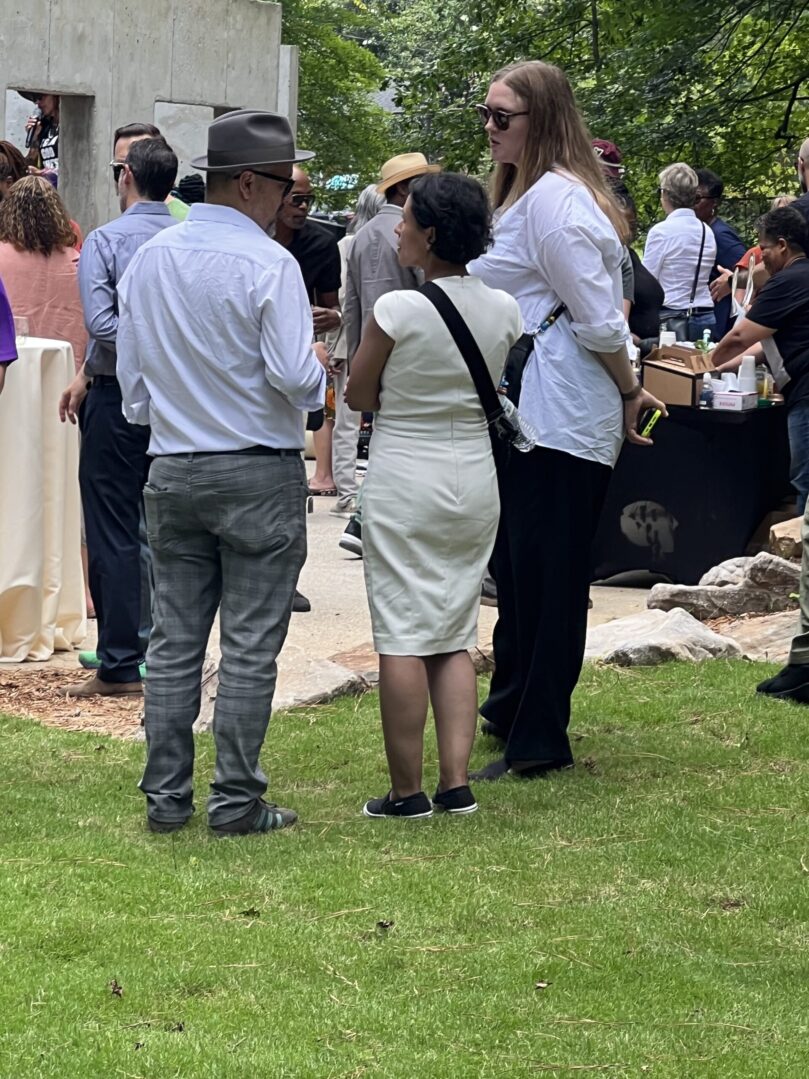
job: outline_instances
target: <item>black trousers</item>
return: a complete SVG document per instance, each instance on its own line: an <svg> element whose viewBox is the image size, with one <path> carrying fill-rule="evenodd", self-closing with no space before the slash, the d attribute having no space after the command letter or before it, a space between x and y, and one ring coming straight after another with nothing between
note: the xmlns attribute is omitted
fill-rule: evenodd
<svg viewBox="0 0 809 1079"><path fill-rule="evenodd" d="M512 450L507 461L498 461L501 518L491 566L498 590L498 618L493 637L495 668L489 696L480 713L500 730L506 740L506 761L571 762L572 753L567 733L571 696L579 677L584 654L593 541L611 473L609 467L542 446L525 455Z"/></svg>
<svg viewBox="0 0 809 1079"><path fill-rule="evenodd" d="M129 424L123 416L120 387L113 378L95 380L82 408L81 419L82 436L79 475L88 551L89 582L98 622L99 678L109 682L133 682L140 678L138 667L144 661L145 645L142 634L143 604L141 536L143 488L147 478L150 459L147 454L150 432L148 427Z"/></svg>

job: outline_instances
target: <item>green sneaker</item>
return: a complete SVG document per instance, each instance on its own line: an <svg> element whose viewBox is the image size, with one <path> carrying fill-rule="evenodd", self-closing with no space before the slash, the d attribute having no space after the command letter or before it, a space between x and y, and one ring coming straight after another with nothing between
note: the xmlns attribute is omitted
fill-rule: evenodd
<svg viewBox="0 0 809 1079"><path fill-rule="evenodd" d="M90 670L95 670L100 668L100 661L96 652L90 651L80 651L78 655L79 664L84 668ZM141 679L146 679L146 662L139 664L139 672Z"/></svg>

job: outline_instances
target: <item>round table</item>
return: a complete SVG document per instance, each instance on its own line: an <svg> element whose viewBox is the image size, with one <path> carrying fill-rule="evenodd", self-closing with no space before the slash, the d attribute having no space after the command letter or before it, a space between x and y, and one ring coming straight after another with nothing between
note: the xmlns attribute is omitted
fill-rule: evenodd
<svg viewBox="0 0 809 1079"><path fill-rule="evenodd" d="M62 392L73 379L75 370L72 347L69 343L30 337L17 340L18 359L7 368L4 391L0 395L0 662L44 661L58 650L71 650L86 637L86 611L81 561L81 514L78 475L79 435L77 426L60 422L57 406Z"/></svg>

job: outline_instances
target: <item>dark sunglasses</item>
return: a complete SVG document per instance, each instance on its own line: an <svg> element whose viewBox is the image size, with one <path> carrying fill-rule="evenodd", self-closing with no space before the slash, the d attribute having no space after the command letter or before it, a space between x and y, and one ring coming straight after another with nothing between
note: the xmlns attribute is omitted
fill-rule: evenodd
<svg viewBox="0 0 809 1079"><path fill-rule="evenodd" d="M235 175L231 178L236 179L244 172L249 172L275 181L283 185L282 199L286 199L294 185L294 179L280 176L270 173L251 168L242 170L243 171Z"/></svg>
<svg viewBox="0 0 809 1079"><path fill-rule="evenodd" d="M501 131L508 130L512 118L518 116L529 115L528 111L510 112L500 109L491 109L483 103L473 106L482 124L485 125L492 119L496 128Z"/></svg>
<svg viewBox="0 0 809 1079"><path fill-rule="evenodd" d="M310 206L314 200L314 196L311 194L296 193L289 196L288 200L290 204L296 207Z"/></svg>
<svg viewBox="0 0 809 1079"><path fill-rule="evenodd" d="M112 161L110 164L114 181L117 184L122 173L125 167L124 163Z"/></svg>

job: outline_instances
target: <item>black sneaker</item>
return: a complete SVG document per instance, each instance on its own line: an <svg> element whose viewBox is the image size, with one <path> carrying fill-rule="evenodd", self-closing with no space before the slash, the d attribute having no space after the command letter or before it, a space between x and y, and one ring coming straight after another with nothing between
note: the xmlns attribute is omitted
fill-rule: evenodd
<svg viewBox="0 0 809 1079"><path fill-rule="evenodd" d="M294 595L292 607L293 612L302 613L311 612L311 604L307 597L306 597L296 589Z"/></svg>
<svg viewBox="0 0 809 1079"><path fill-rule="evenodd" d="M338 544L340 548L346 550L362 558L363 553L362 542L362 526L353 516L349 521Z"/></svg>
<svg viewBox="0 0 809 1079"><path fill-rule="evenodd" d="M437 790L432 800L435 811L443 811L455 815L462 815L474 813L479 807L468 785L453 788L443 792Z"/></svg>
<svg viewBox="0 0 809 1079"><path fill-rule="evenodd" d="M433 808L428 797L422 792L397 800L391 800L391 791L382 798L371 799L364 804L362 812L365 816L372 818L397 817L414 819L427 818L433 816Z"/></svg>
<svg viewBox="0 0 809 1079"><path fill-rule="evenodd" d="M781 699L789 699L802 703L809 703L809 664L790 664L785 667L775 676L760 683L756 688L757 693L768 695Z"/></svg>
<svg viewBox="0 0 809 1079"><path fill-rule="evenodd" d="M211 832L218 837L235 836L268 832L288 827L294 824L298 818L295 811L258 799L252 809L245 815L237 819L218 826L210 826Z"/></svg>
<svg viewBox="0 0 809 1079"><path fill-rule="evenodd" d="M482 605L497 607L497 587L495 581L491 576L487 575L483 579L481 587L481 597L480 601Z"/></svg>

